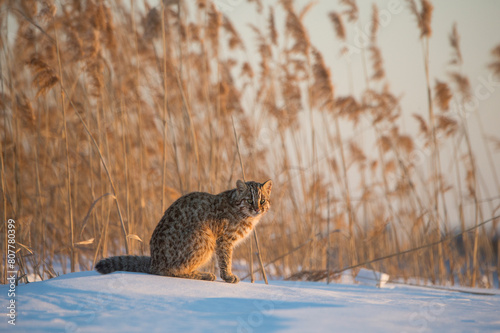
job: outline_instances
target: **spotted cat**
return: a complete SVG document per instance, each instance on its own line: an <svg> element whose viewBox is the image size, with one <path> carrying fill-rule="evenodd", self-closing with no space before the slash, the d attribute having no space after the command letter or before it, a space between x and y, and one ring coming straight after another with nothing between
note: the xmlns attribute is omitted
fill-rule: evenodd
<svg viewBox="0 0 500 333"><path fill-rule="evenodd" d="M203 192L195 192L184 195L177 200L165 211L164 215L154 230L150 242L150 256L116 256L99 261L95 267L98 272L106 274L116 271L124 271L143 272L157 275L213 281L217 278L214 274L197 270L210 260L215 250L221 278L228 283L239 283L239 278L231 273L233 247L246 237L270 208L270 197L272 186L272 180L261 183L252 181L246 182L238 180L235 188L215 195Z"/></svg>

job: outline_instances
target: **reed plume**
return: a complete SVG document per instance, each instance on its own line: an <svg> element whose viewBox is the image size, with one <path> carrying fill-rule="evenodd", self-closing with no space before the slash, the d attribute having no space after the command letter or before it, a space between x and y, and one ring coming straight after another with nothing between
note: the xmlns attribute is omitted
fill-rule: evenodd
<svg viewBox="0 0 500 333"><path fill-rule="evenodd" d="M239 48L243 50L245 49L243 42L240 37L238 33L228 18L224 16L223 19L223 24L222 26L229 36L229 42L228 42L230 49L235 50L233 49Z"/></svg>
<svg viewBox="0 0 500 333"><path fill-rule="evenodd" d="M271 6L269 9L268 27L270 38L271 41L273 45L277 45L278 38L278 34L276 28L274 12L274 10Z"/></svg>
<svg viewBox="0 0 500 333"><path fill-rule="evenodd" d="M33 79L33 83L38 89L36 96L37 97L44 95L52 88L58 83L59 79L55 72L53 68L52 68L39 57L39 55L35 54L31 58L28 64L32 70L34 75Z"/></svg>
<svg viewBox="0 0 500 333"><path fill-rule="evenodd" d="M438 115L437 118L437 130L440 131L444 132L446 136L451 136L455 134L458 129L458 124L456 120L448 116L442 115Z"/></svg>
<svg viewBox="0 0 500 333"><path fill-rule="evenodd" d="M413 114L412 116L416 119L419 125L419 129L420 133L426 137L429 135L429 129L427 124L425 120L421 115L417 114Z"/></svg>
<svg viewBox="0 0 500 333"><path fill-rule="evenodd" d="M314 60L313 68L313 72L314 80L312 92L312 105L317 107L321 110L327 110L332 111L334 104L334 90L333 86L331 82L330 71L326 66L323 59L321 53L317 50L313 48L312 52Z"/></svg>
<svg viewBox="0 0 500 333"><path fill-rule="evenodd" d="M453 83L455 84L459 92L461 93L465 100L469 100L472 96L471 90L470 83L469 79L460 73L458 72L453 72L449 74Z"/></svg>
<svg viewBox="0 0 500 333"><path fill-rule="evenodd" d="M438 106L442 111L446 111L449 110L449 104L452 97L452 94L450 89L446 83L438 80L436 80L435 87L434 86L435 96L435 101Z"/></svg>
<svg viewBox="0 0 500 333"><path fill-rule="evenodd" d="M432 14L434 8L429 0L421 0L421 10L419 11L416 4L416 0L407 0L410 10L416 18L418 26L420 30L420 37L422 38L431 36L432 32L431 24Z"/></svg>
<svg viewBox="0 0 500 333"><path fill-rule="evenodd" d="M492 56L493 55L494 59L495 60L488 65L488 66L496 76L500 76L500 45L497 45L491 52Z"/></svg>
<svg viewBox="0 0 500 333"><path fill-rule="evenodd" d="M370 46L371 59L373 64L373 73L371 78L374 80L380 80L384 78L385 76L385 71L383 65L383 61L380 49L376 46L372 45L373 46Z"/></svg>
<svg viewBox="0 0 500 333"><path fill-rule="evenodd" d="M356 22L358 19L359 14L359 10L358 8L355 0L340 0L340 4L341 4L347 7L347 9L342 13L344 14L348 17L348 21L351 22Z"/></svg>
<svg viewBox="0 0 500 333"><path fill-rule="evenodd" d="M376 38L380 23L379 22L379 12L378 8L375 3L372 6L371 29L370 32L370 40L372 44L376 44Z"/></svg>
<svg viewBox="0 0 500 333"><path fill-rule="evenodd" d="M455 65L461 65L463 62L462 55L460 47L460 36L459 36L456 23L454 23L453 26L452 31L449 36L449 41L452 48L453 54L453 55L450 61L450 64Z"/></svg>
<svg viewBox="0 0 500 333"><path fill-rule="evenodd" d="M293 45L290 50L292 53L296 53L304 55L308 54L310 47L310 41L306 30L297 14L294 9L291 1L287 1L283 0L282 3L286 12L286 29L289 34L293 37L295 43Z"/></svg>
<svg viewBox="0 0 500 333"><path fill-rule="evenodd" d="M342 21L342 17L336 12L330 12L329 15L330 20L334 26L334 29L338 38L342 40L345 40L346 36L344 25Z"/></svg>

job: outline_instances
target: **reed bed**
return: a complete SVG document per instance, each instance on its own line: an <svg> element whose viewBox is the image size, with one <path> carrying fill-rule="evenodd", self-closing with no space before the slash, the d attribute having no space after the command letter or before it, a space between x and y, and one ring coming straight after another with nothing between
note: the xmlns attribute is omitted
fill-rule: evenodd
<svg viewBox="0 0 500 333"><path fill-rule="evenodd" d="M2 250L7 248L7 218L16 219L18 262L23 282L31 273L44 280L69 271L90 270L100 258L121 254L148 254L149 238L164 210L181 195L193 191L219 192L233 187L241 172L233 128L233 118L247 179L274 180L272 210L258 227L261 256L271 278L325 279L327 270L338 273L345 268L434 242L433 246L364 265L368 268L384 271L394 278L488 287L496 285L500 268L497 220L468 232L464 231L498 214L499 198L487 190L481 174L493 171L493 186L500 194L500 183L492 160L479 166L470 139L466 116L458 112L472 97L470 81L463 73L458 26L450 27L450 76L437 78L429 70L429 40L432 36L432 2L407 0L407 15L414 17L420 34L426 83L418 88L428 92L427 115L415 114L412 118L420 133L408 134L401 127L401 115L413 112L402 108L400 97L391 92L378 42L378 9L374 4L368 46L362 50L364 88L360 94L337 95L335 87L335 68L330 68L319 49L311 43L304 19L311 5L300 9L290 0L281 0L271 7L259 0L248 1L266 24L252 27L253 41L244 40L228 17L210 1L148 1L143 8L133 1L0 1L1 140ZM329 13L340 54L346 54L345 39L360 22L355 0L340 0L340 11ZM255 257L249 241L235 251L235 259L247 272ZM490 69L496 75L500 74L500 45L492 51ZM484 145L491 155L498 146L484 133ZM6 281L6 258L2 258L1 282ZM274 18L277 13L285 17L282 25Z"/></svg>

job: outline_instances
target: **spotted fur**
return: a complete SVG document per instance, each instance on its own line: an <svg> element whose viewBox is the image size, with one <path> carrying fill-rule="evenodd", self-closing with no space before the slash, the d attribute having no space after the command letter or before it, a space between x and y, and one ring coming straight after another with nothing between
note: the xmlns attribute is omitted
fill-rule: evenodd
<svg viewBox="0 0 500 333"><path fill-rule="evenodd" d="M261 184L253 181L244 183L238 179L235 189L229 190L216 195L203 192L195 192L182 196L169 207L153 232L150 242L150 249L151 257L121 256L103 259L96 266L96 270L104 274L119 270L141 272L165 276L188 278L213 281L217 278L212 274L197 270L210 260L215 251L220 270L220 275L223 280L230 283L237 283L240 279L231 272L233 247L248 236L253 228L270 208L270 197L272 186L271 179Z"/></svg>

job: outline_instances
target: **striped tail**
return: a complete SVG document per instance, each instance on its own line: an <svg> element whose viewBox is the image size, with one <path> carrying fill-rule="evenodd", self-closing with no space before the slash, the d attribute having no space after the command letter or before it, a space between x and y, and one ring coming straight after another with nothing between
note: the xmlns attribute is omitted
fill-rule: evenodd
<svg viewBox="0 0 500 333"><path fill-rule="evenodd" d="M131 256L125 255L123 256L116 256L104 259L100 261L96 264L95 268L99 273L103 274L107 274L111 273L115 271L122 271L137 272L150 273L150 256Z"/></svg>

